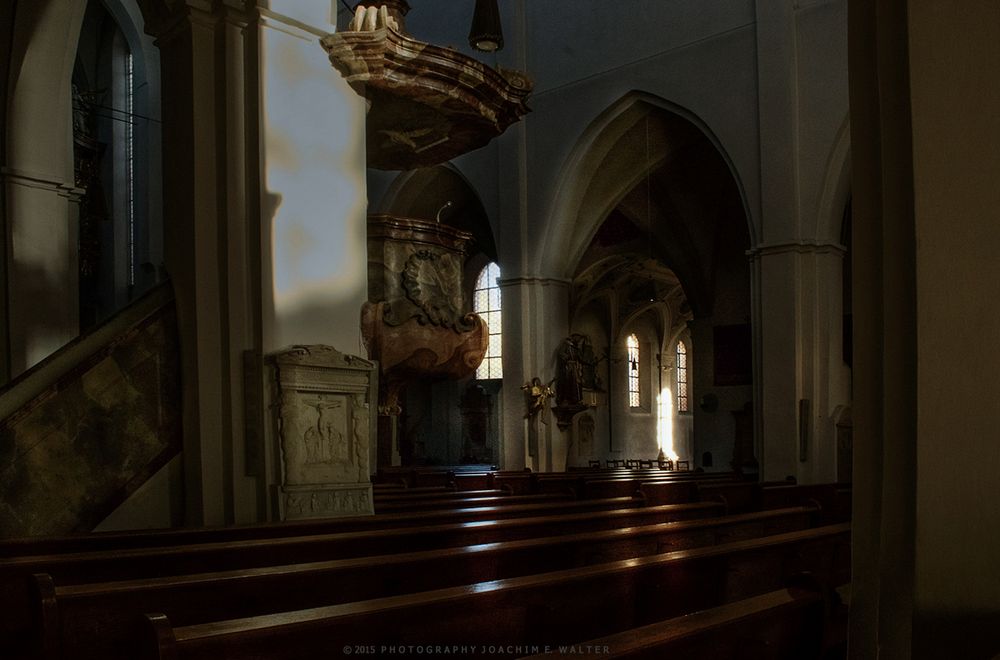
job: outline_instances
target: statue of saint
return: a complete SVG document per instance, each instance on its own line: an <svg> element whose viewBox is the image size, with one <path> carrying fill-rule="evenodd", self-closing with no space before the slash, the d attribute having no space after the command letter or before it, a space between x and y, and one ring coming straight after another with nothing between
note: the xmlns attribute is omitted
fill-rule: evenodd
<svg viewBox="0 0 1000 660"><path fill-rule="evenodd" d="M583 335L575 333L562 341L558 353L558 376L556 382L556 398L558 406L568 406L581 405L583 398L583 351L586 339Z"/></svg>
<svg viewBox="0 0 1000 660"><path fill-rule="evenodd" d="M531 381L520 388L525 392L528 403L528 409L524 416L526 419L534 416L539 412L544 409L546 401L555 394L549 385L542 384L538 377L534 377Z"/></svg>

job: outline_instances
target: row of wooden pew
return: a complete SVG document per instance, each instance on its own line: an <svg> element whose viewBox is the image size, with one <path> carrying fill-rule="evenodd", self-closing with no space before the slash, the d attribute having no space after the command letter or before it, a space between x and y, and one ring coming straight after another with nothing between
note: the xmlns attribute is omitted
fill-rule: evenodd
<svg viewBox="0 0 1000 660"><path fill-rule="evenodd" d="M437 486L375 485L376 516L225 528L103 534L0 542L0 586L10 607L0 621L0 646L13 658L185 658L322 658L346 655L491 657L577 652L576 645L596 645L616 657L660 657L665 648L689 649L681 657L817 657L838 645L829 628L837 604L831 588L849 583L849 526L835 509L844 488L740 483L731 475L624 475L611 471L593 475L539 475L507 482L505 473L492 473L492 488L457 489L454 481ZM725 635L761 639L739 644L740 655L723 653Z"/></svg>
<svg viewBox="0 0 1000 660"><path fill-rule="evenodd" d="M604 467L612 468L647 469L656 468L671 471L675 470L682 471L690 470L690 462L686 460L658 459L606 459ZM600 469L602 466L599 460L589 460L588 469Z"/></svg>

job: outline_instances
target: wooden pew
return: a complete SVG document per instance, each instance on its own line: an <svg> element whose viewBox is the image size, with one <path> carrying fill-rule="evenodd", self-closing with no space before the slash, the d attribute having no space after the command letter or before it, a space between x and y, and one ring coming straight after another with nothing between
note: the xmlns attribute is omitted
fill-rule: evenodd
<svg viewBox="0 0 1000 660"><path fill-rule="evenodd" d="M722 514L723 506L716 503L694 503L685 505L625 508L502 519L341 532L274 539L241 540L190 545L60 554L19 558L20 575L8 572L2 587L11 614L0 619L0 648L15 638L27 639L30 574L50 572L61 585L236 568L376 555L524 539L561 534L573 534L635 526L710 518Z"/></svg>
<svg viewBox="0 0 1000 660"><path fill-rule="evenodd" d="M777 589L792 575L807 571L830 583L847 582L850 560L849 525L837 525L756 539L502 580L358 602L174 628L164 614L149 614L150 629L143 657L179 660L266 658L274 660L316 657L338 657L345 647L371 649L376 656L390 655L388 648L403 645L467 646L461 657L495 657L489 646L520 644L558 645L581 639L581 630L601 637L700 609L704 609Z"/></svg>
<svg viewBox="0 0 1000 660"><path fill-rule="evenodd" d="M454 479L456 490L463 491L481 490L494 488L493 477L493 472L456 472Z"/></svg>
<svg viewBox="0 0 1000 660"><path fill-rule="evenodd" d="M513 494L529 494L533 492L538 492L532 489L534 474L529 472L522 471L518 472L496 472L493 476L493 487L507 490Z"/></svg>
<svg viewBox="0 0 1000 660"><path fill-rule="evenodd" d="M625 492L635 493L628 490L628 483L638 483L649 481L684 483L736 483L735 478L732 474L725 474L720 476L695 473L678 474L661 472L657 470L628 470L608 473L582 473L577 472L563 473L538 474L533 477L533 489L537 492L571 492L581 497L621 496ZM605 495L611 492L616 495Z"/></svg>
<svg viewBox="0 0 1000 660"><path fill-rule="evenodd" d="M20 557L15 565L0 563L5 568L19 567L22 575L45 571L57 573L62 583L77 583L95 579L110 579L130 575L161 575L158 565L177 566L178 558L195 565L230 567L242 555L240 566L254 566L272 563L317 561L322 559L352 557L401 551L497 542L558 534L566 534L662 523L715 518L724 512L720 503L692 503L677 505L624 508L499 519L450 522L432 525L394 526L378 529L315 534L275 539L267 538L169 546Z"/></svg>
<svg viewBox="0 0 1000 660"><path fill-rule="evenodd" d="M485 489L465 491L449 490L439 492L423 493L414 493L407 489L399 489L389 493L375 493L374 498L375 504L400 501L414 501L422 499L438 499L453 500L492 497L507 495L507 491L500 489Z"/></svg>
<svg viewBox="0 0 1000 660"><path fill-rule="evenodd" d="M775 591L596 639L592 639L555 649L561 655L592 655L619 660L659 660L666 658L693 660L820 660L825 650L824 629L828 616L828 604L823 592L793 588ZM551 654L540 653L529 656L525 660L539 660L551 658Z"/></svg>
<svg viewBox="0 0 1000 660"><path fill-rule="evenodd" d="M224 542L370 529L435 524L452 521L470 521L517 517L524 515L552 515L560 512L545 507L572 508L579 510L603 510L636 504L634 498L611 498L615 500L594 504L565 502L519 505L525 508L474 506L454 512L436 511L331 519L320 519L208 528L192 528L80 534L62 537L24 538L0 542L0 578L3 574L4 558L93 551L112 551L138 548L213 542Z"/></svg>
<svg viewBox="0 0 1000 660"><path fill-rule="evenodd" d="M311 607L511 577L736 540L806 529L814 509L795 508L770 513L654 525L388 555L336 560L286 566L105 583L57 586L49 575L34 576L40 598L35 607L41 620L46 648L56 650L49 657L103 659L127 657L114 649L131 649L135 642L129 631L136 631L142 611L164 611L175 623L188 624L228 617L242 617L296 608Z"/></svg>
<svg viewBox="0 0 1000 660"><path fill-rule="evenodd" d="M829 483L825 484L797 485L789 484L766 486L761 489L760 504L762 509L787 507L815 502L821 506L824 513L824 520L829 524L850 520L850 488L841 484Z"/></svg>
<svg viewBox="0 0 1000 660"><path fill-rule="evenodd" d="M718 501L725 504L727 512L732 513L760 510L760 485L752 482L725 483L697 484L698 500L703 501Z"/></svg>
<svg viewBox="0 0 1000 660"><path fill-rule="evenodd" d="M284 539L276 538L273 545L258 546L254 552L243 538L238 536L212 546L195 549L180 545L160 547L27 556L0 560L0 589L13 613L24 607L28 600L26 577L39 572L50 572L63 584L100 580L118 579L126 575L171 575L233 567L281 563L278 548L285 547ZM341 519L329 522L323 529L333 532L345 532L409 527L418 528L437 524L478 522L534 516L547 516L574 513L590 513L627 508L642 504L641 500L630 498L611 498L603 500L574 501L423 511ZM23 623L15 617L0 617L0 642ZM291 561L309 561L302 557Z"/></svg>
<svg viewBox="0 0 1000 660"><path fill-rule="evenodd" d="M126 571L132 562L149 563L148 557L159 557L165 571L176 573L195 571L206 562L219 562L220 567L233 560L232 552L240 551L241 556L246 555L250 548L261 548L260 555L243 565L258 565L283 547L308 545L313 534L289 538L271 538L257 539L258 543L242 538L204 543L91 551L78 553L59 553L47 555L31 555L0 560L0 589L9 586L11 579L37 572L51 571L54 566L62 567L63 580L85 581L88 575L95 579L111 579ZM642 506L642 501L634 498L611 498L603 500L574 501L423 511L405 514L388 514L339 520L326 528L330 534L408 528L417 534L426 527L437 525L478 523L537 516L548 517L577 513L588 514ZM719 511L718 507L699 511ZM72 573L80 573L79 578L71 578ZM310 561L305 557L295 561ZM272 559L269 564L282 561Z"/></svg>
<svg viewBox="0 0 1000 660"><path fill-rule="evenodd" d="M377 493L381 491L382 492L392 491L406 488L406 484L401 481L397 482L373 483L373 491Z"/></svg>
<svg viewBox="0 0 1000 660"><path fill-rule="evenodd" d="M417 502L423 500L430 500L451 501L481 499L489 497L499 497L503 495L510 495L507 491L494 488L482 490L472 490L462 491L452 490L434 493L410 493L406 488L393 493L376 493L373 498L376 510L382 504L409 502Z"/></svg>
<svg viewBox="0 0 1000 660"><path fill-rule="evenodd" d="M699 501L697 485L738 483L726 478L720 479L702 478L697 480L653 477L633 478L623 479L593 479L582 482L580 489L582 498L599 498L630 495L641 495L659 504Z"/></svg>
<svg viewBox="0 0 1000 660"><path fill-rule="evenodd" d="M503 507L519 505L563 502L573 499L569 494L550 494L510 495L493 496L474 498L444 499L438 498L420 498L412 500L401 500L375 503L376 514L388 514L409 512L428 511L436 509L460 509L472 507Z"/></svg>
<svg viewBox="0 0 1000 660"><path fill-rule="evenodd" d="M396 483L401 481L410 487L453 487L455 471L430 468L398 467L380 467L372 481L377 483L384 482Z"/></svg>
<svg viewBox="0 0 1000 660"><path fill-rule="evenodd" d="M781 482L766 484L748 482L720 483L700 482L697 486L699 501L718 501L725 504L728 512L741 512L816 503L824 512L824 521L829 524L846 521L850 519L849 489L845 490L837 484L822 484L800 485ZM650 492L644 493L650 503L659 503L656 497Z"/></svg>

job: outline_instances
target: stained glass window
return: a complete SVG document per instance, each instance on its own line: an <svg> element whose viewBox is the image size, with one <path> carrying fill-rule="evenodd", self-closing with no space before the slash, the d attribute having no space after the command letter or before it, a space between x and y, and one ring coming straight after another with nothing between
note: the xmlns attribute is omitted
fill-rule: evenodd
<svg viewBox="0 0 1000 660"><path fill-rule="evenodd" d="M676 363L677 377L677 408L678 412L689 412L688 373L687 348L683 342L678 342L676 351L677 355Z"/></svg>
<svg viewBox="0 0 1000 660"><path fill-rule="evenodd" d="M501 275L499 266L492 261L480 272L473 295L473 310L477 313L486 321L489 331L489 338L487 351L481 365L476 369L476 379L499 379L503 376L501 349L501 293L499 285L499 280Z"/></svg>
<svg viewBox="0 0 1000 660"><path fill-rule="evenodd" d="M639 341L634 333L627 338L627 348L628 358L627 362L628 374L628 383L629 405L631 409L640 407L639 363Z"/></svg>

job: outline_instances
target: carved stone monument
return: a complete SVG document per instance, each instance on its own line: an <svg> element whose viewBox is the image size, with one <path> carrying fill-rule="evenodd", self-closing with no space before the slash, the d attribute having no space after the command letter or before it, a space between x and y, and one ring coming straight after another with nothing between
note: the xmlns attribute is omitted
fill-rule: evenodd
<svg viewBox="0 0 1000 660"><path fill-rule="evenodd" d="M342 517L374 514L370 479L370 449L374 441L377 376L376 365L368 360L342 353L328 346L294 346L267 357L271 370L271 418L277 440L275 464L278 472L275 509L282 520L320 517Z"/></svg>

